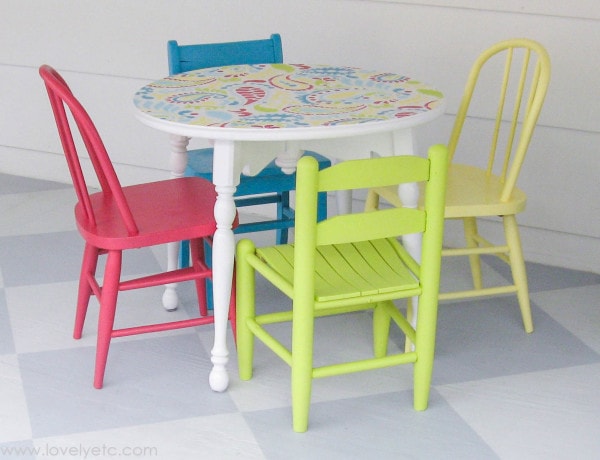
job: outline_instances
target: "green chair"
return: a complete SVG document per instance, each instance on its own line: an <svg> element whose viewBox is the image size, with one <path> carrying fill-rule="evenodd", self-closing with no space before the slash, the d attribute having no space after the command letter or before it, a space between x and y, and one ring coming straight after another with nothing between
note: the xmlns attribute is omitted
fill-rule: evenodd
<svg viewBox="0 0 600 460"><path fill-rule="evenodd" d="M237 247L237 341L240 378L245 381L252 377L254 336L260 340L291 367L293 429L298 432L307 431L311 395L312 379L409 363L414 363L414 409L419 410L427 409L434 355L447 167L447 148L439 145L430 147L428 159L412 156L400 156L347 161L320 171L316 159L309 157L300 158L297 171L296 230L295 243L258 248L248 239L241 240ZM313 341L315 320L320 317L364 311L373 310L373 358L317 367L313 366ZM320 222L316 220L318 195L322 192L359 189L413 182L425 182L425 206L421 209L396 208L336 216ZM292 300L292 310L256 314L255 272L261 275ZM423 236L421 264L411 257L397 238L403 235L421 232ZM389 330L392 319L412 346L393 354L387 353ZM409 299L419 296L417 323L414 329L393 302L397 299ZM291 322L291 347L281 342L268 332L270 323Z"/></svg>

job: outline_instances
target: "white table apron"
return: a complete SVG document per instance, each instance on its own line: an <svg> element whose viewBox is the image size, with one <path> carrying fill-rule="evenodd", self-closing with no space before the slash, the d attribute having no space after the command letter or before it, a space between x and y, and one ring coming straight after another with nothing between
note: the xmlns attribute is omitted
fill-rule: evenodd
<svg viewBox="0 0 600 460"><path fill-rule="evenodd" d="M428 109L409 116L328 126L280 128L275 129L255 128L228 128L188 124L184 122L175 122L149 114L136 99L136 117L145 124L171 134L171 170L174 177L182 177L187 161L187 144L192 136L214 141L213 181L218 195L214 212L217 225L213 243L213 292L215 337L211 355L213 366L209 378L210 387L216 391L224 391L230 383L226 367L228 362L227 335L227 324L234 262L235 242L232 226L236 211L233 196L242 174L255 175L274 158L279 166L286 172L293 172L297 161L303 150L313 150L332 159L341 161L351 159L416 153L412 131L414 127L434 119L443 113L444 103L442 94L431 89ZM418 198L417 184L409 184L398 189L406 206L416 207ZM404 240L408 250L416 259L420 260L421 234L407 235ZM166 286L163 302L166 308L176 308L177 302L176 284ZM168 269L176 268L178 260L178 243L168 245ZM350 212L349 203L342 198L339 212ZM217 69L240 69L248 66L233 66ZM251 68L265 68L277 66L262 65Z"/></svg>

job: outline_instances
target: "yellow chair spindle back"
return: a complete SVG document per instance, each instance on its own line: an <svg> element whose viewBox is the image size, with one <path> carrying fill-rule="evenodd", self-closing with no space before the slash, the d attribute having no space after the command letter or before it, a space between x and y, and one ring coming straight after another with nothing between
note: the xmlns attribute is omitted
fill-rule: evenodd
<svg viewBox="0 0 600 460"><path fill-rule="evenodd" d="M505 53L504 66L500 84L498 100L488 154L487 175L497 174L505 185L502 195L503 202L508 200L514 187L543 102L549 81L549 57L544 48L534 43L533 48L529 40L516 39L496 44L480 55L474 64L469 75L462 100L456 118L448 146L451 161L456 150L476 87L479 83L482 68L494 56ZM502 139L505 144L503 158L497 158L498 149ZM502 125L509 122L504 136ZM494 172L497 161L501 161L498 171ZM508 100L509 96L514 98L512 108ZM515 91L510 91L512 85Z"/></svg>
<svg viewBox="0 0 600 460"><path fill-rule="evenodd" d="M500 88L500 95L497 109L495 122L488 160L487 174L491 175L494 167L498 143L501 129L501 125L504 117L504 111L506 100L506 96L508 89L512 63L512 49L507 53L502 82Z"/></svg>
<svg viewBox="0 0 600 460"><path fill-rule="evenodd" d="M516 293L525 330L532 333L533 327L525 263L516 216L526 208L527 194L517 186L517 181L547 93L551 72L550 58L543 46L535 41L523 38L515 38L496 43L479 55L470 70L448 145L450 160L445 208L445 219L462 220L465 244L454 242L442 251L443 256L468 256L471 270L472 289L453 289L440 293L440 299L449 300ZM489 279L483 280L481 255L493 255L510 265L513 283L496 283ZM364 208L370 210L379 209L380 197L396 207L404 206L396 188L390 186L370 189ZM503 242L494 242L497 238L486 237L486 228L478 226L478 218L501 218L505 237ZM467 158L454 161L454 156L464 131L466 141L464 147ZM476 88L479 106L470 108ZM488 155L485 159L476 160L477 152ZM466 118L475 125L465 130ZM490 135L486 136L481 126L489 127Z"/></svg>

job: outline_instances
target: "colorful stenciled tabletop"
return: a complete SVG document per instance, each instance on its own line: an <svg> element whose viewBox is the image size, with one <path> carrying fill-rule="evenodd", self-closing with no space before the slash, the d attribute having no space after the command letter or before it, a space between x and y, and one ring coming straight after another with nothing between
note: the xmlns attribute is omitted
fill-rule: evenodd
<svg viewBox="0 0 600 460"><path fill-rule="evenodd" d="M366 71L358 68L320 65L288 64L262 64L210 68L171 76L145 86L133 98L140 117L155 119L170 123L190 126L190 134L198 135L200 127L205 127L204 135L210 137L211 127L218 131L217 137L226 136L238 140L265 140L298 138L335 137L352 126L355 134L387 130L392 126L408 127L420 124L438 115L444 101L442 93L421 82L394 73ZM281 131L264 133L264 129Z"/></svg>
<svg viewBox="0 0 600 460"><path fill-rule="evenodd" d="M231 227L236 211L233 197L242 171L257 172L275 157L278 165L286 172L292 172L303 148L340 160L369 157L373 151L383 155L414 154L412 128L431 121L444 112L444 97L436 89L408 77L386 72L373 72L351 67L295 64L260 64L230 66L204 69L170 76L144 86L134 95L135 115L143 124L171 134L171 165L173 177L182 176L187 162L187 146L190 138L208 139L214 142L213 180L218 196L215 208L217 227L213 241L213 295L215 322L214 346L211 351L212 369L209 378L211 389L223 392L228 387L226 331L234 260L235 240ZM168 309L176 308L178 300L175 285L168 285L163 295L163 305ZM412 255L420 254L420 237L416 235L407 235L405 243ZM177 267L177 246L172 244L168 249L168 270ZM351 196L338 197L338 212L350 212ZM411 203L419 196L417 191L402 197L405 203Z"/></svg>

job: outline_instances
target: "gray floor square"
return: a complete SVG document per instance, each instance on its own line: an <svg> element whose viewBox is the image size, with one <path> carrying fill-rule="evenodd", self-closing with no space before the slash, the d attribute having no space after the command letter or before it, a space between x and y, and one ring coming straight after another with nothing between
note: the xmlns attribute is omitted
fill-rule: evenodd
<svg viewBox="0 0 600 460"><path fill-rule="evenodd" d="M3 271L4 283L6 287L60 282L79 279L84 243L78 232L71 232L60 232L34 235L12 236L0 237L0 266L5 267ZM127 250L123 257L123 274L147 273L161 269L151 249ZM103 261L106 257L102 256L97 273L102 274Z"/></svg>
<svg viewBox="0 0 600 460"><path fill-rule="evenodd" d="M14 353L14 347L12 331L6 303L5 293L4 289L0 289L0 355L5 354Z"/></svg>
<svg viewBox="0 0 600 460"><path fill-rule="evenodd" d="M434 384L441 384L486 379L503 375L509 375L600 362L600 356L533 303L532 308L535 330L530 335L524 332L516 299L512 296L489 299L482 299L452 304L444 304L440 306L434 372Z"/></svg>
<svg viewBox="0 0 600 460"><path fill-rule="evenodd" d="M431 396L430 406L426 411L418 412L412 409L412 390L335 401L312 403L310 415L309 430L303 434L294 433L288 428L291 424L291 412L289 408L276 409L246 413L245 417L263 449L267 459L281 458L302 460L307 458L341 460L352 458L391 460L409 458L436 459L493 459L497 456L462 419L434 391Z"/></svg>
<svg viewBox="0 0 600 460"><path fill-rule="evenodd" d="M69 188L73 188L71 184L66 184L50 181L28 178L1 173L0 174L0 195L5 194L9 194L24 193L40 191L53 190Z"/></svg>
<svg viewBox="0 0 600 460"><path fill-rule="evenodd" d="M555 267L530 262L526 264L529 289L530 293L574 287L596 284L600 283L600 274L567 269L560 267ZM509 280L512 279L509 266L496 258L487 256L484 261L492 267L505 278Z"/></svg>
<svg viewBox="0 0 600 460"><path fill-rule="evenodd" d="M209 389L207 382L210 360L195 333L127 341L114 340L110 349L103 390L94 389L92 385L94 357L94 348L88 348L24 354L18 358L34 437L44 437L67 433L98 430L234 411L235 407L227 393L215 394Z"/></svg>
<svg viewBox="0 0 600 460"><path fill-rule="evenodd" d="M234 340L228 335L230 386L226 393L214 393L208 386L213 326L113 340L103 390L92 387L97 303L93 300L82 341L70 339L83 244L72 223L72 194L60 191L72 186L0 174L0 214L7 216L0 240L0 458L47 458L43 451L36 457L31 448L93 447L107 441L118 446L151 444L159 449L159 458L170 458L333 459L419 459L571 458L596 460L599 443L597 383L600 379L600 347L597 340L600 275L533 263L527 263L535 330L531 335L524 332L515 296L442 303L439 310L438 341L430 406L424 413L412 409L412 368L405 366L318 380L314 384L309 431L303 435L292 432L288 366L263 346L256 346L255 375L250 382L239 381ZM117 323L131 325L175 315L178 319L197 314L196 294L192 282L178 285L181 303L178 312L166 314L160 305L162 288L121 293ZM370 352L370 315L358 314L341 319L328 318L318 324L320 354L336 358ZM164 265L164 250L127 251L123 269L125 276L149 273ZM461 288L471 283L467 262L445 259L442 274L443 289ZM275 311L291 302L277 290L258 279L259 311ZM486 256L483 270L494 281L506 282L510 275L504 264ZM273 233L251 235L259 245L273 244ZM392 328L390 347L404 347L404 337ZM19 202L19 214L10 211ZM283 339L290 333L281 327Z"/></svg>

